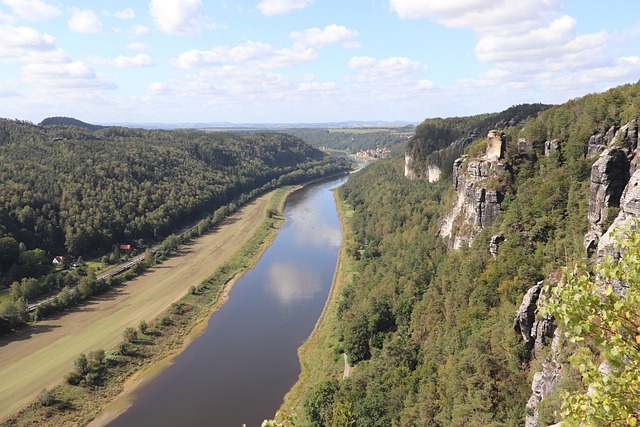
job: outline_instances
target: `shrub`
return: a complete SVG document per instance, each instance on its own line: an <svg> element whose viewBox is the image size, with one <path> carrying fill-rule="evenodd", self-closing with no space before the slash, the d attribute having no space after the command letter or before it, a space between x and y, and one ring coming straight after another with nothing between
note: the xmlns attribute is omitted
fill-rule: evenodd
<svg viewBox="0 0 640 427"><path fill-rule="evenodd" d="M50 406L54 403L55 399L53 393L45 388L43 389L42 389L38 396L37 400L40 405L46 407Z"/></svg>
<svg viewBox="0 0 640 427"><path fill-rule="evenodd" d="M70 372L65 376L65 380L69 385L73 385L76 386L80 384L83 379L83 376L75 372Z"/></svg>
<svg viewBox="0 0 640 427"><path fill-rule="evenodd" d="M139 329L140 331L143 335L147 335L149 331L149 328L147 323L145 320L141 320L139 325Z"/></svg>
<svg viewBox="0 0 640 427"><path fill-rule="evenodd" d="M136 330L132 327L128 327L124 329L123 334L123 338L126 343L130 343L136 340L138 336Z"/></svg>

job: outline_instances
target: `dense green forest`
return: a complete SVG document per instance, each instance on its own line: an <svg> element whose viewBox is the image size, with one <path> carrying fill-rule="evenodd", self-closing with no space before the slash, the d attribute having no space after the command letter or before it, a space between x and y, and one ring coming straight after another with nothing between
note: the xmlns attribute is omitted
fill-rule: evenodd
<svg viewBox="0 0 640 427"><path fill-rule="evenodd" d="M301 138L316 147L332 150L346 151L350 153L355 153L360 151L385 147L390 148L393 154L398 155L403 154L406 144L414 133L414 126L405 126L394 128L342 128L338 129L314 128L298 128L284 129L283 132Z"/></svg>
<svg viewBox="0 0 640 427"><path fill-rule="evenodd" d="M522 125L506 127L507 159L513 180L502 206L502 215L490 229L483 230L471 246L455 251L447 248L447 242L437 236L440 220L453 203L453 185L448 179L435 183L408 180L404 177L401 159L380 160L351 177L337 192L353 212L348 222L355 237L343 244L356 272L339 297L334 324L339 333L332 349L327 349L327 360L345 351L356 368L348 379L327 378L308 387L301 413L297 413L296 426L524 426L525 408L531 390L532 358L520 335L514 331L514 315L526 290L571 261L584 258L583 237L587 227L591 159L585 158L589 137L640 117L640 83L616 88L601 94L592 94L549 109ZM410 144L413 150L423 150L426 156L444 147L449 136L431 138L428 133L435 125L427 120ZM559 421L554 411L560 407L558 399L540 415L545 426ZM499 233L506 237L495 259L488 251L490 236ZM560 149L545 157L541 147L545 140L560 139ZM533 144L528 153L517 149L517 141L524 136Z"/></svg>
<svg viewBox="0 0 640 427"><path fill-rule="evenodd" d="M26 276L38 277L46 272L54 255L93 256L109 252L117 243L143 247L168 235L233 201L242 194L325 175L349 169L346 162L333 159L299 139L288 135L262 133L251 135L171 131L154 131L109 127L94 131L72 126L39 126L20 121L0 120L0 279L0 287Z"/></svg>

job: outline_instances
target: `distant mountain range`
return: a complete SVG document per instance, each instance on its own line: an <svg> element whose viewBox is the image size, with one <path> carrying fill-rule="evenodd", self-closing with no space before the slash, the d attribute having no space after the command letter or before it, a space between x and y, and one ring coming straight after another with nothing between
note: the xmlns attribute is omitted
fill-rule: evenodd
<svg viewBox="0 0 640 427"><path fill-rule="evenodd" d="M274 130L292 128L356 128L379 127L399 127L418 124L416 122L402 121L355 121L307 123L241 123L223 122L197 123L141 123L121 122L103 123L100 125L89 124L73 118L63 117L50 117L42 121L39 125L71 125L93 130L108 126L117 126L134 128L153 129L207 129L230 130L238 129L243 130Z"/></svg>

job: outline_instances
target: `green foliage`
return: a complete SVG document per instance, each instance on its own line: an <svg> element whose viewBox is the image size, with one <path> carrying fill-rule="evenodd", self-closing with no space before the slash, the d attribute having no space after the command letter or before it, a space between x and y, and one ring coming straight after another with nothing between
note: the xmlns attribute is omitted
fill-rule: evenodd
<svg viewBox="0 0 640 427"><path fill-rule="evenodd" d="M561 284L550 290L551 294L543 312L555 316L568 339L582 348L570 361L579 368L584 385L589 387L589 391L583 390L573 393L566 393L562 407L565 419L569 422L591 426L613 426L636 425L640 416L640 375L640 277L640 233L635 231L618 234L618 242L623 252L619 260L608 257L596 268L595 275L583 264L564 270ZM622 286L625 295L614 292L613 285ZM609 366L609 371L599 369L601 359ZM598 354L593 353L594 348L598 349Z"/></svg>
<svg viewBox="0 0 640 427"><path fill-rule="evenodd" d="M123 338L124 342L129 343L134 342L138 337L136 329L132 327L128 327L123 330Z"/></svg>
<svg viewBox="0 0 640 427"><path fill-rule="evenodd" d="M350 178L337 192L353 212L348 224L355 239L344 243L356 271L337 301L339 339L332 348L342 348L356 366L356 377L340 382L330 408L310 415L309 406L301 418L302 425L311 420L335 426L337 417L356 426L428 425L433 426L472 425L519 426L524 422L524 409L531 389L525 368L529 358L522 338L513 331L513 315L527 289L563 264L582 255L582 238L587 228L589 174L576 174L572 162L519 153L513 147L514 135L510 135L511 148L509 162L514 178L502 206L502 215L492 228L481 233L470 248L448 252L445 242L437 234L443 210L450 207L450 182L429 183L404 179L402 159L376 162ZM499 233L504 236L496 260L488 252L490 235Z"/></svg>
<svg viewBox="0 0 640 427"><path fill-rule="evenodd" d="M89 362L85 354L83 353L79 355L79 357L74 361L75 371L76 373L80 375L85 375L89 370Z"/></svg>
<svg viewBox="0 0 640 427"><path fill-rule="evenodd" d="M142 334L146 336L149 331L149 327L146 321L145 320L141 320L139 324L139 329Z"/></svg>
<svg viewBox="0 0 640 427"><path fill-rule="evenodd" d="M309 393L304 403L304 407L307 413L312 427L323 427L328 425L331 418L331 411L333 404L335 394L339 388L338 380L329 380L314 387Z"/></svg>
<svg viewBox="0 0 640 427"><path fill-rule="evenodd" d="M66 253L85 256L108 253L116 244L141 241L157 241L226 205L239 204L267 189L350 169L346 162L337 161L291 135L262 133L251 135L172 131L152 131L109 127L92 131L74 126L36 126L28 123L1 119L0 132L3 137L0 143L0 183L3 189L0 200L0 288L24 277L39 277L49 271L53 256ZM112 253L109 262L116 262L119 254Z"/></svg>
<svg viewBox="0 0 640 427"><path fill-rule="evenodd" d="M114 359L113 355L107 355L104 350L100 349L99 350L91 351L88 356L83 353L79 355L74 362L74 371L68 373L65 377L66 382L71 385L75 385L96 386L102 383L107 368Z"/></svg>
<svg viewBox="0 0 640 427"><path fill-rule="evenodd" d="M45 388L41 390L41 391L38 395L37 400L40 405L46 407L51 406L55 401L55 399L53 393L49 390Z"/></svg>

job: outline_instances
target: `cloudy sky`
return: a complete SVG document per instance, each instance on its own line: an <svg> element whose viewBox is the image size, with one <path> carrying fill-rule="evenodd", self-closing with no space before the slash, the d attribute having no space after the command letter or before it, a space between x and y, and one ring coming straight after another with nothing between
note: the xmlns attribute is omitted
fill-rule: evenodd
<svg viewBox="0 0 640 427"><path fill-rule="evenodd" d="M640 79L640 0L146 0L0 0L0 116L38 122L49 116L70 116L94 123L127 122L318 122L352 120L397 120L420 121L427 117L465 115L496 111L524 102L562 103L568 99Z"/></svg>

